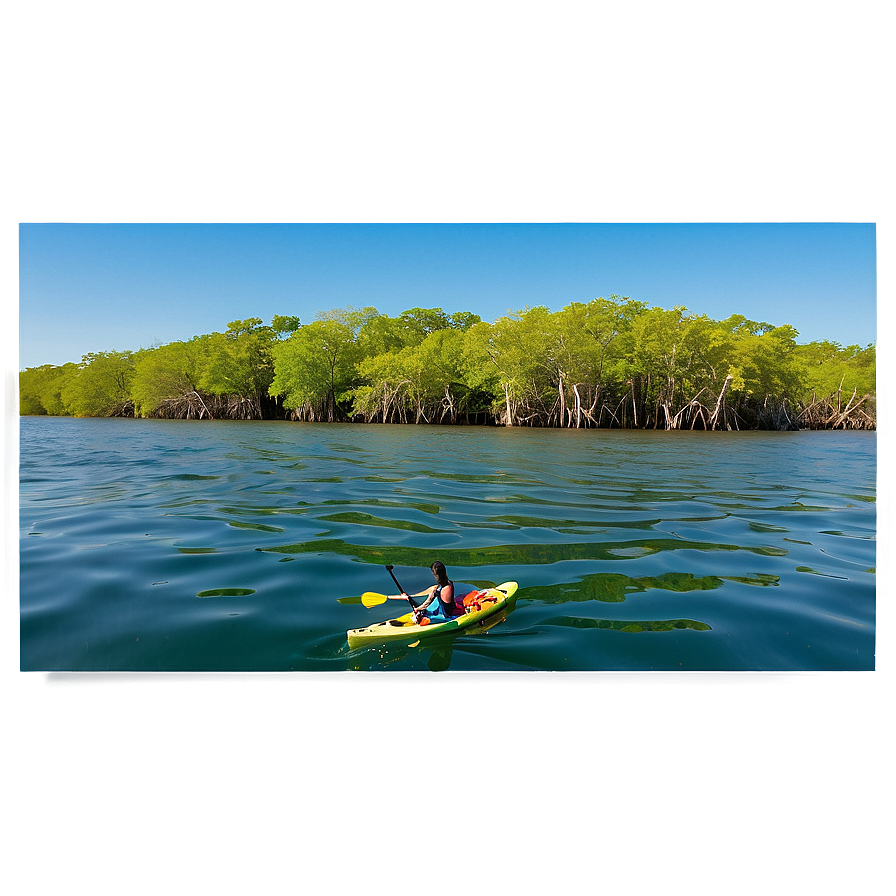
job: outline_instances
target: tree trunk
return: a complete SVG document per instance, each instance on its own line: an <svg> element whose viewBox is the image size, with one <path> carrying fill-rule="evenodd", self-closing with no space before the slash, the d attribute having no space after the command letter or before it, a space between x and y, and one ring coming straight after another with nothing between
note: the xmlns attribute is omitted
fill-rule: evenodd
<svg viewBox="0 0 896 896"><path fill-rule="evenodd" d="M193 393L210 419L214 419L212 414L208 409L205 403L201 397L198 392L194 391ZM202 412L200 412L200 420L202 417Z"/></svg>
<svg viewBox="0 0 896 896"><path fill-rule="evenodd" d="M711 425L711 429L715 430L722 407L723 409L725 396L733 377L729 374L727 375L719 395L716 406L710 418Z"/></svg>
<svg viewBox="0 0 896 896"><path fill-rule="evenodd" d="M565 400L565 394L563 386L563 378L561 373L559 380L558 388L559 398L559 425L562 429L564 425L566 407Z"/></svg>
<svg viewBox="0 0 896 896"><path fill-rule="evenodd" d="M505 410L505 426L513 426L513 422L509 394L509 387L505 383L504 387L506 412Z"/></svg>

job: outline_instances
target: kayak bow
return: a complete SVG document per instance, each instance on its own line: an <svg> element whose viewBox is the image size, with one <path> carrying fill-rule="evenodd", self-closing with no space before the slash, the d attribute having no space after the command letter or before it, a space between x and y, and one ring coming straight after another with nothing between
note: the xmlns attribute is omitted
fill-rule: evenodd
<svg viewBox="0 0 896 896"><path fill-rule="evenodd" d="M396 640L427 638L439 634L451 633L482 624L487 620L508 607L513 603L518 587L517 582L508 582L498 586L480 591L477 601L463 615L444 622L435 622L425 625L420 625L415 622L413 613L407 613L396 618L372 624L363 628L347 631L349 649Z"/></svg>

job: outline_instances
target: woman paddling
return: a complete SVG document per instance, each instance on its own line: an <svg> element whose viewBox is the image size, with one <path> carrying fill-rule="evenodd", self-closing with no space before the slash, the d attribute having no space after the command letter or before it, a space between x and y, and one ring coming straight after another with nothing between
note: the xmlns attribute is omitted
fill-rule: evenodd
<svg viewBox="0 0 896 896"><path fill-rule="evenodd" d="M446 567L441 561L435 561L431 566L431 570L436 579L436 584L412 596L418 597L426 595L426 599L420 605L415 608L414 613L418 621L423 618L433 621L443 622L464 614L464 607L455 603L455 591L454 584L448 579ZM408 599L406 592L396 596L402 599ZM437 605L431 610L427 609L435 600Z"/></svg>

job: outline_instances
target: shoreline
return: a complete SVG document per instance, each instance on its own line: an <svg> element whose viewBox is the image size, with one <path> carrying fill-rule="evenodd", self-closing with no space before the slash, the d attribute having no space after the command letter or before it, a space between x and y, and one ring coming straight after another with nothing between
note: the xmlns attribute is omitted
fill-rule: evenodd
<svg viewBox="0 0 896 896"><path fill-rule="evenodd" d="M433 422L342 420L300 420L283 417L259 418L217 418L211 417L197 418L118 415L98 416L52 415L20 415L17 419L96 420L122 420L195 424L235 423L244 424L265 423L324 426L352 426L439 427L447 429L469 428L486 430L561 431L584 432L670 433L733 434L739 433L796 432L877 432L877 426L855 427L833 427L829 426L776 428L770 427L717 428L713 429L693 427L639 427L557 426L537 424L522 424L508 425L497 422L482 423L460 422Z"/></svg>

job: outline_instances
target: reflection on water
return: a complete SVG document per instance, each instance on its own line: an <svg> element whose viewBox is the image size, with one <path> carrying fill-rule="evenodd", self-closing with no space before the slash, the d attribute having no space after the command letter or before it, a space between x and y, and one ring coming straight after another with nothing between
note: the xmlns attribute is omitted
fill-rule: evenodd
<svg viewBox="0 0 896 896"><path fill-rule="evenodd" d="M564 532L570 532L574 530L587 530L596 528L602 531L619 528L652 529L663 520L659 518L646 520L612 520L596 521L565 519L556 519L506 515L489 518L493 521L509 523L516 528L544 528Z"/></svg>
<svg viewBox="0 0 896 896"><path fill-rule="evenodd" d="M254 589L234 588L222 588L218 589L213 589L197 593L197 597L204 598L226 596L247 596L255 593Z"/></svg>
<svg viewBox="0 0 896 896"><path fill-rule="evenodd" d="M872 669L874 665L875 601L875 441L873 433L637 433L423 427L24 418L21 422L21 652L23 669L332 670ZM432 560L444 561L460 593L511 579L520 583L515 607L483 629L423 642L349 650L344 632L400 613L394 600L368 610L356 596L364 591L395 592L386 564L410 592L430 586ZM561 603L576 611L556 615Z"/></svg>
<svg viewBox="0 0 896 896"><path fill-rule="evenodd" d="M700 551L742 551L769 556L785 556L788 552L782 548L688 541L683 539L657 539L633 542L615 542L610 545L596 542L545 544L530 542L518 545L509 544L467 549L437 548L439 557L446 565L461 566L549 564L565 560L621 560L641 557L663 551L695 550ZM368 563L384 563L384 550L388 550L388 562L409 566L430 566L433 549L406 547L384 547L349 544L339 539L320 539L303 543L256 548L260 551L294 554L328 552L351 556Z"/></svg>
<svg viewBox="0 0 896 896"><path fill-rule="evenodd" d="M723 583L719 576L697 577L690 573L669 573L654 576L630 577L622 574L602 573L589 575L576 582L532 587L527 590L527 599L551 604L593 600L609 603L623 602L630 594L656 589L680 593L718 589Z"/></svg>
<svg viewBox="0 0 896 896"><path fill-rule="evenodd" d="M541 625L550 625L565 626L575 628L596 628L629 633L660 632L688 629L696 631L710 631L711 627L704 623L683 619L656 621L630 621L588 618L569 616L559 616L542 620Z"/></svg>
<svg viewBox="0 0 896 896"><path fill-rule="evenodd" d="M431 533L448 531L443 529L437 529L418 523L397 519L385 519L373 516L369 514L357 512L346 512L321 516L317 519L333 522L352 523L369 526L378 526L416 532Z"/></svg>

